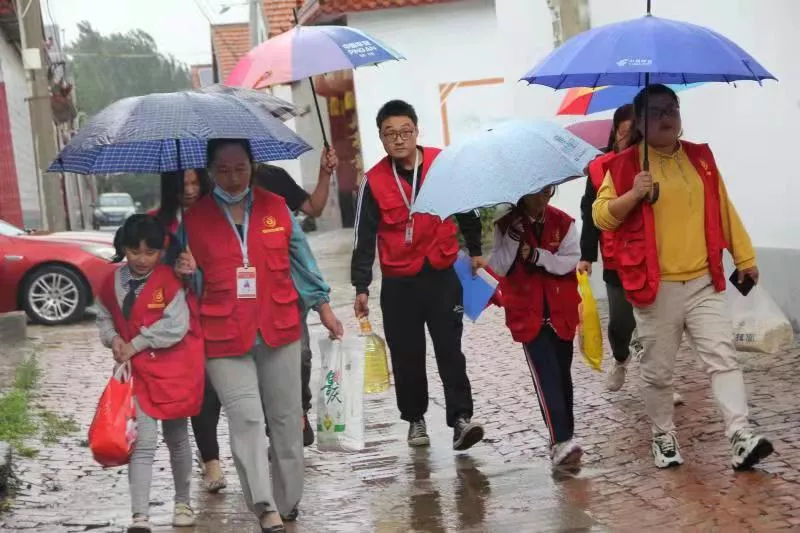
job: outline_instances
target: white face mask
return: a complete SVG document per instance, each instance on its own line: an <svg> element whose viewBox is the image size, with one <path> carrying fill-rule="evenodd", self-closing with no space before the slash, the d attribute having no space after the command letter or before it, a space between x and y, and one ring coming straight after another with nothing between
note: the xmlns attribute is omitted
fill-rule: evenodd
<svg viewBox="0 0 800 533"><path fill-rule="evenodd" d="M228 205L233 205L237 204L243 200L247 195L250 191L250 187L248 187L244 190L236 195L232 195L217 185L214 190L215 196L224 203Z"/></svg>

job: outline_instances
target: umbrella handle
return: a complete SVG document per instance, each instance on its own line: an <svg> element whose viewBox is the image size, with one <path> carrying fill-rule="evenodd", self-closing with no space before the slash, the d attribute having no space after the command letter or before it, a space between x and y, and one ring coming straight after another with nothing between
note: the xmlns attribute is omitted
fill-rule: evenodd
<svg viewBox="0 0 800 533"><path fill-rule="evenodd" d="M653 183L653 187L651 192L648 196L647 198L647 202L652 205L656 203L656 202L659 198L660 189L659 187L659 183Z"/></svg>

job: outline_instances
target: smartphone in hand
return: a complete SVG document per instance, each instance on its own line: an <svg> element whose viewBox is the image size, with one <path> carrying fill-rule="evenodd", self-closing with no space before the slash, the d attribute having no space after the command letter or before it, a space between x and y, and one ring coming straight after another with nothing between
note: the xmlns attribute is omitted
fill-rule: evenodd
<svg viewBox="0 0 800 533"><path fill-rule="evenodd" d="M747 296L751 291L755 285L755 282L751 276L745 275L744 279L740 284L739 279L739 271L735 269L729 279L731 283L743 296Z"/></svg>

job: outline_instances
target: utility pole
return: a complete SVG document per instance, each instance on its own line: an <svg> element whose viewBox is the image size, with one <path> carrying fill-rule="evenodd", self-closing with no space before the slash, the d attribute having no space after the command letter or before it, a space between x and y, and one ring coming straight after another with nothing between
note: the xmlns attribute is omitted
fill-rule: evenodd
<svg viewBox="0 0 800 533"><path fill-rule="evenodd" d="M263 26L262 4L261 0L249 0L249 21L250 43L250 47L253 48L260 44L259 26Z"/></svg>
<svg viewBox="0 0 800 533"><path fill-rule="evenodd" d="M66 229L66 216L61 179L54 175L46 176L44 171L57 156L55 129L50 96L50 90L47 73L43 29L40 0L15 0L21 32L22 48L38 50L40 62L37 69L27 70L31 94L28 100L36 159L37 176L42 212L43 227L52 231L60 231Z"/></svg>

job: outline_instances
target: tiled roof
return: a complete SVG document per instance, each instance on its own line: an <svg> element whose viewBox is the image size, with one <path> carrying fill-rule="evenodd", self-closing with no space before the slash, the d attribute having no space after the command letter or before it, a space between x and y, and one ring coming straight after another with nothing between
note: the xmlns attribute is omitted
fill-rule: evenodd
<svg viewBox="0 0 800 533"><path fill-rule="evenodd" d="M312 23L318 18L325 15L335 15L350 12L364 11L393 8L407 7L429 5L455 1L457 0L323 0L306 0L300 14L301 22L306 24Z"/></svg>
<svg viewBox="0 0 800 533"><path fill-rule="evenodd" d="M209 77L208 74L213 67L211 64L204 64L202 65L191 65L191 76L192 88L197 89L204 87L213 83L213 77Z"/></svg>
<svg viewBox="0 0 800 533"><path fill-rule="evenodd" d="M264 11L269 25L269 37L273 37L285 32L294 27L294 20L293 9L301 7L305 0L263 0Z"/></svg>
<svg viewBox="0 0 800 533"><path fill-rule="evenodd" d="M226 24L212 25L211 29L213 53L215 57L220 82L224 81L235 66L241 57L245 55L250 49L250 37L249 28L247 23L234 23L232 24Z"/></svg>

